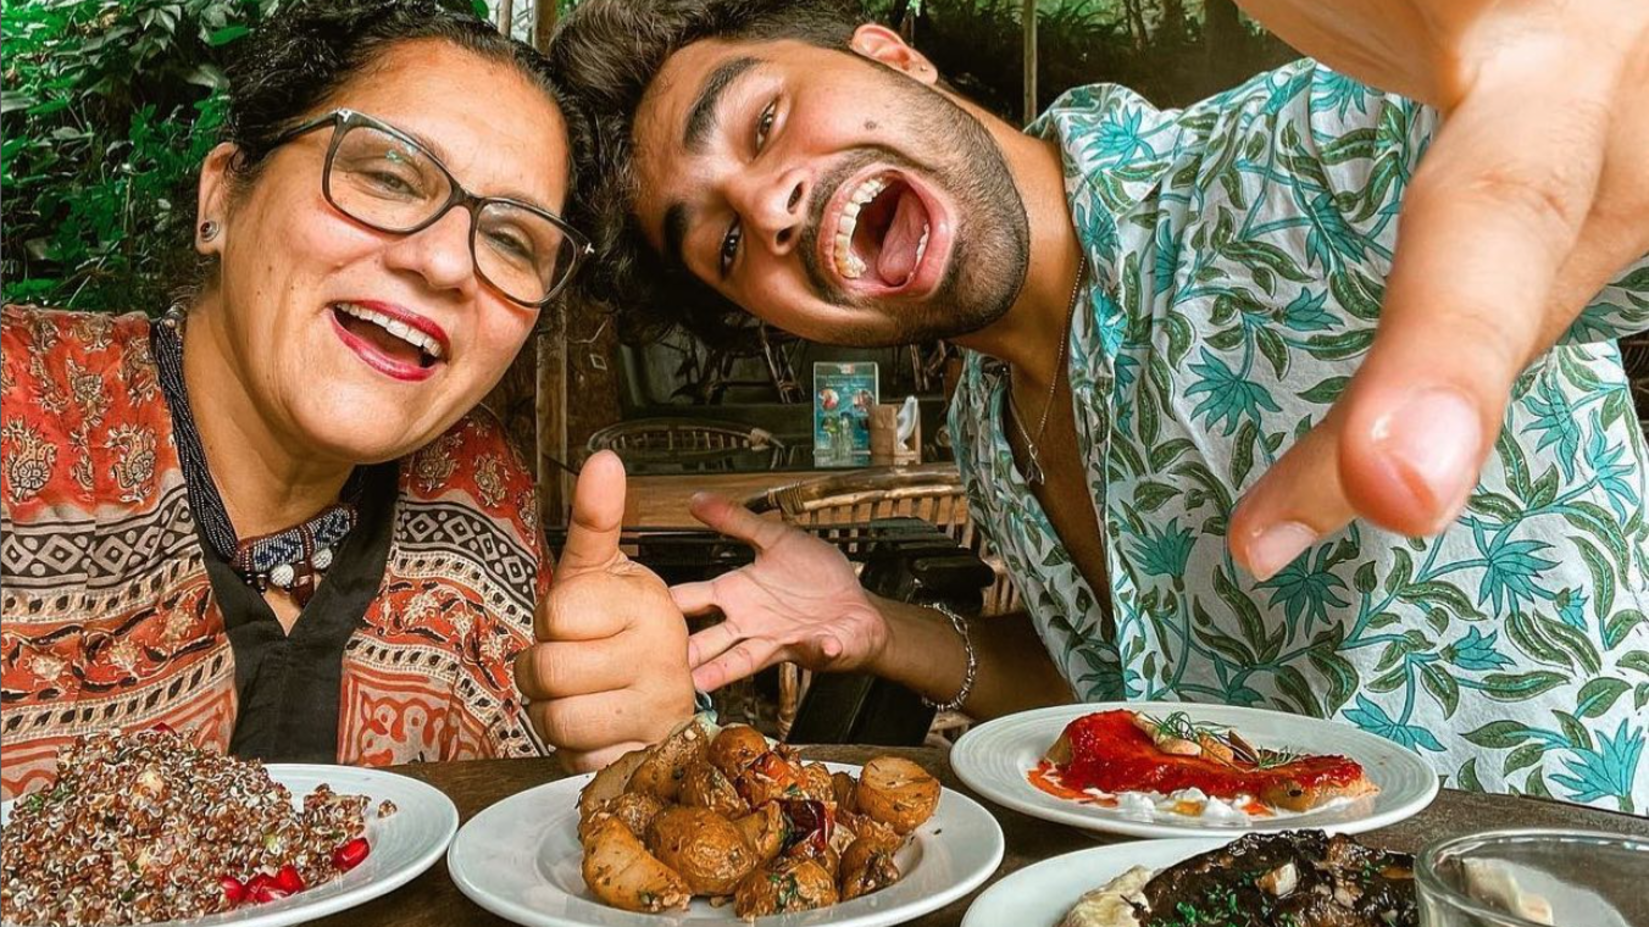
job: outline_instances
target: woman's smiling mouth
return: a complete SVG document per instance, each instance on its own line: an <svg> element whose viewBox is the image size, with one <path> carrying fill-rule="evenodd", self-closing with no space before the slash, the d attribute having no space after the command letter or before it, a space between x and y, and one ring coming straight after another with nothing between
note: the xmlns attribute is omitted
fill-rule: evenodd
<svg viewBox="0 0 1649 927"><path fill-rule="evenodd" d="M445 361L449 351L444 331L431 321L401 308L378 302L346 302L334 303L330 309L333 325L343 343L375 370L401 381L420 381L432 376Z"/></svg>

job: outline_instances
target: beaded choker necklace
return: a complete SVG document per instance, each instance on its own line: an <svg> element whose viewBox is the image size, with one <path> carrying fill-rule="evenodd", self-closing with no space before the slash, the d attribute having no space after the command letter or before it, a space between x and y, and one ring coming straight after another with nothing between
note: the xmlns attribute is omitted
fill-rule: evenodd
<svg viewBox="0 0 1649 927"><path fill-rule="evenodd" d="M301 609L310 600L339 548L358 522L357 508L353 501L337 502L301 524L279 531L243 540L238 539L209 469L183 382L182 339L183 312L174 307L156 327L153 341L159 383L172 411L176 444L192 507L210 544L247 584L264 593L272 586L287 592ZM352 500L359 495L359 468L344 486L344 499Z"/></svg>

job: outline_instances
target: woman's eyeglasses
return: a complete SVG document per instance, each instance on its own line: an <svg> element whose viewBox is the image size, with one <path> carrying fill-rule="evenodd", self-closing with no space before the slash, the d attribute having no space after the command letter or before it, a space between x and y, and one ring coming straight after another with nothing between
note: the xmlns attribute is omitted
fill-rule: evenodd
<svg viewBox="0 0 1649 927"><path fill-rule="evenodd" d="M582 259L593 251L587 240L560 217L544 209L507 198L475 196L462 187L437 157L408 135L376 119L347 109L340 109L284 132L273 144L282 145L302 135L329 126L334 129L323 172L323 194L329 203L349 218L381 231L411 235L434 224L456 206L470 212L470 250L476 273L508 299L533 308L544 306L563 288Z"/></svg>

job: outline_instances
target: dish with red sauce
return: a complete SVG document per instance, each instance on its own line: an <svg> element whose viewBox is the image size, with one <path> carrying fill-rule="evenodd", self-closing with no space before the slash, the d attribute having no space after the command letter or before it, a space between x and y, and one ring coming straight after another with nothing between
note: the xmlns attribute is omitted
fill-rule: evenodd
<svg viewBox="0 0 1649 927"><path fill-rule="evenodd" d="M1230 821L1307 812L1329 804L1372 796L1379 791L1358 762L1341 755L1317 755L1252 746L1230 727L1196 722L1179 710L1160 719L1124 708L1087 714L1070 722L1036 767L1027 772L1027 780L1042 792L1073 801L1131 811Z"/></svg>

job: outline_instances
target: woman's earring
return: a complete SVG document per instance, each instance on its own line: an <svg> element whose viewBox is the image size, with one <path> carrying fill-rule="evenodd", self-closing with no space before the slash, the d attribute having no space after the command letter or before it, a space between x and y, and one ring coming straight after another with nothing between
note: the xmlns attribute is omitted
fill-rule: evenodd
<svg viewBox="0 0 1649 927"><path fill-rule="evenodd" d="M208 220L201 223L199 230L200 235L203 241L211 241L217 237L220 229L219 223L214 220Z"/></svg>

